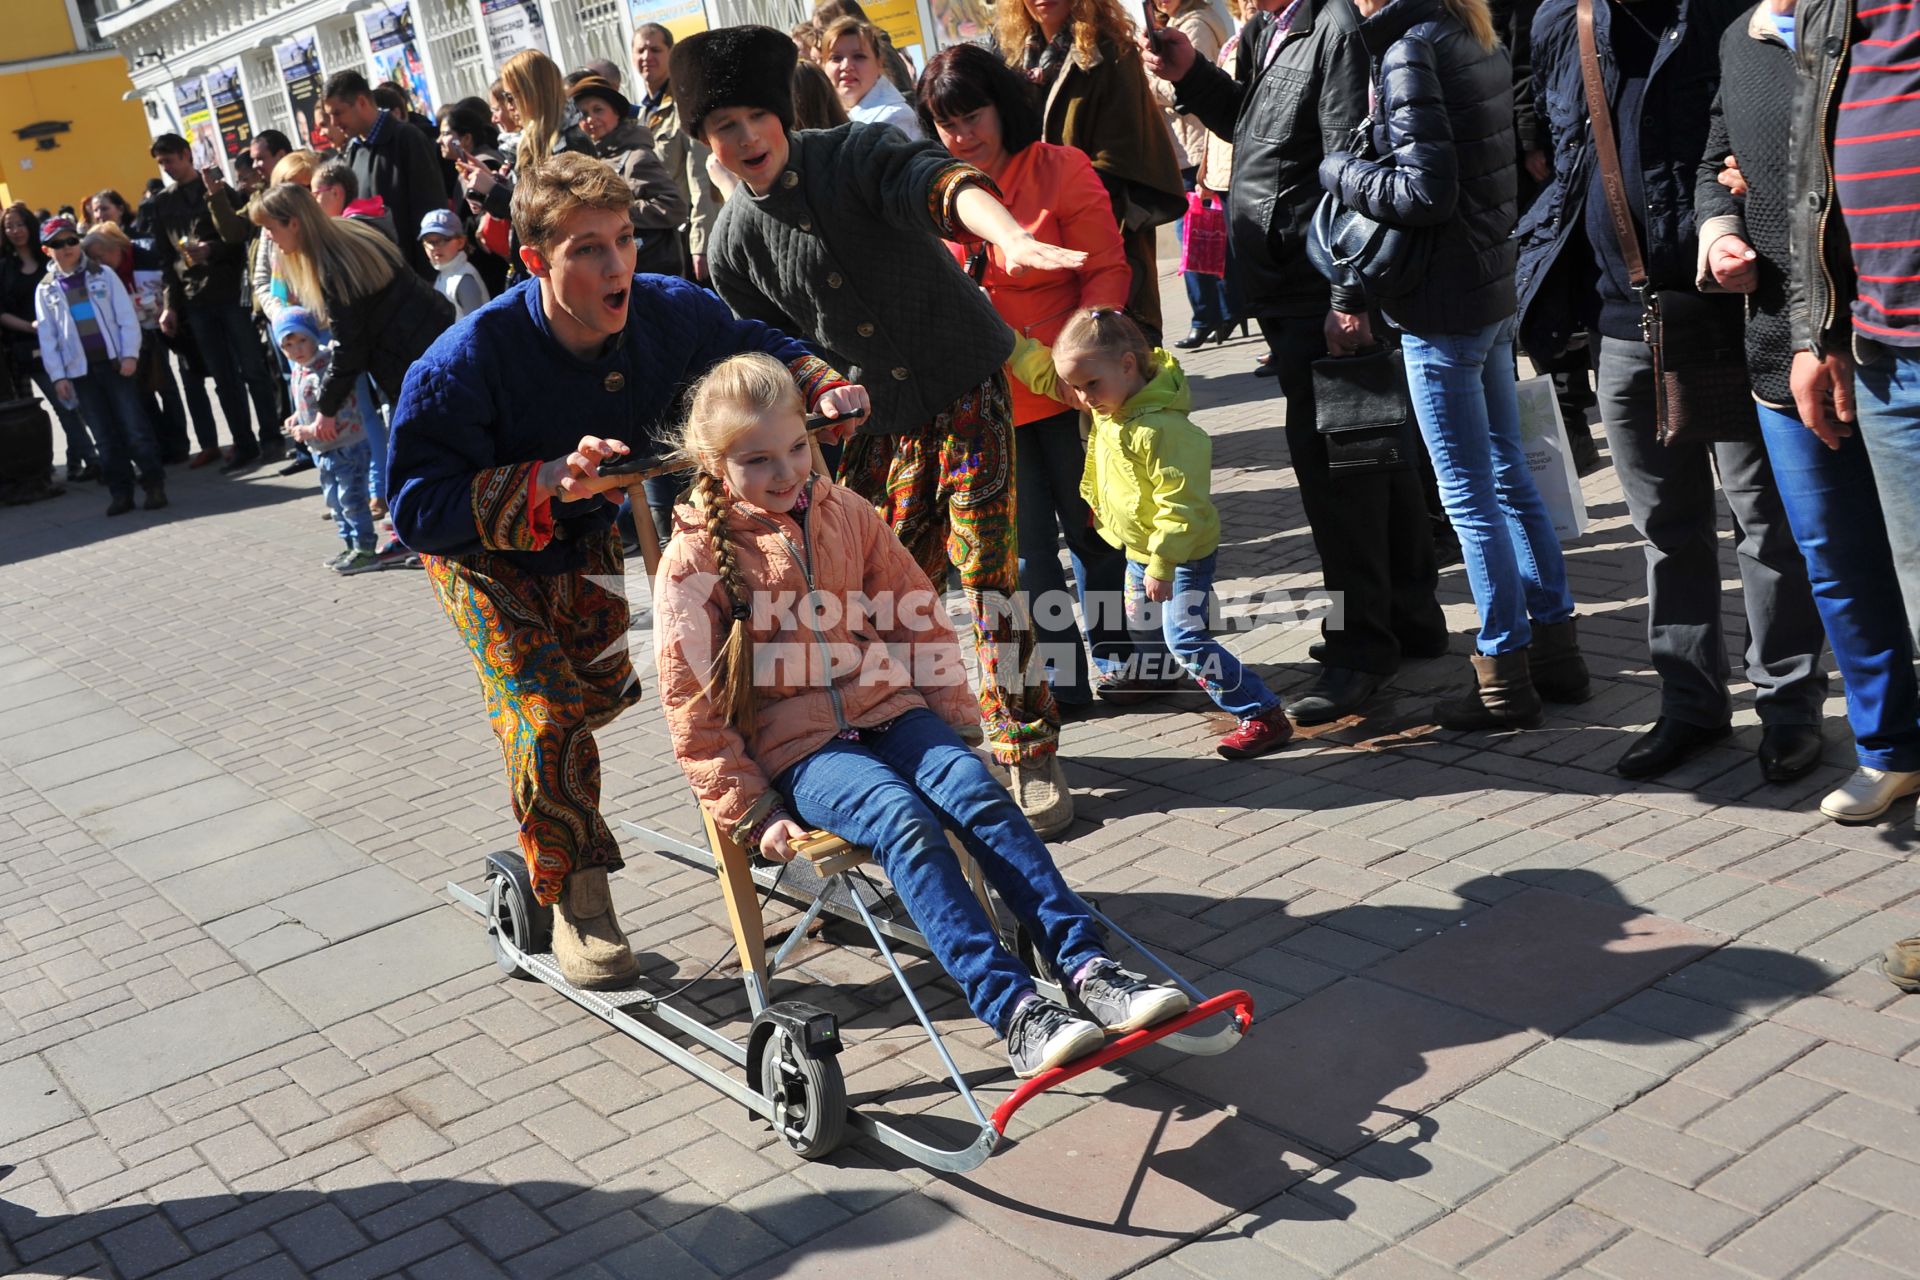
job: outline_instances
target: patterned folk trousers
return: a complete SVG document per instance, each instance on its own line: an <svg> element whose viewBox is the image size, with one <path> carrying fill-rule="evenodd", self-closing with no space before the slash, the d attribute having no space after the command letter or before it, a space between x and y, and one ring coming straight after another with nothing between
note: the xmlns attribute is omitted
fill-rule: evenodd
<svg viewBox="0 0 1920 1280"><path fill-rule="evenodd" d="M972 615L981 682L978 694L986 738L997 760L1007 764L1044 757L1057 749L1058 713L1045 678L1031 679L1035 635L1022 609L1016 531L1014 432L1007 377L1002 369L918 430L897 435L858 435L847 443L840 465L840 479L850 490L872 501L939 591L945 588L949 564L957 570Z"/></svg>
<svg viewBox="0 0 1920 1280"><path fill-rule="evenodd" d="M627 650L628 607L616 590L624 572L618 533L609 530L583 540L587 563L576 571L555 575L531 574L488 552L422 557L437 597L474 656L491 724L503 750L514 812L535 898L545 905L557 901L567 872L582 867L619 868L623 859L600 810L600 759L593 734L641 696Z"/></svg>

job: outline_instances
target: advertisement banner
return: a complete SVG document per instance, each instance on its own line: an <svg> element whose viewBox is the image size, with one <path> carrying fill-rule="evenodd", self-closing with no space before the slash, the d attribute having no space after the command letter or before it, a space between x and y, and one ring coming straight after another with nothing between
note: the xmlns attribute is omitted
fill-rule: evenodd
<svg viewBox="0 0 1920 1280"><path fill-rule="evenodd" d="M653 23L666 27L677 40L708 29L701 0L630 0L630 12L632 24L635 29L646 23Z"/></svg>
<svg viewBox="0 0 1920 1280"><path fill-rule="evenodd" d="M293 141L301 148L312 147L312 131L319 108L323 79L316 33L308 31L274 47L275 60L287 91L294 119Z"/></svg>
<svg viewBox="0 0 1920 1280"><path fill-rule="evenodd" d="M908 61L916 74L924 67L929 56L915 0L877 0L864 6L870 23L887 32L895 47Z"/></svg>
<svg viewBox="0 0 1920 1280"><path fill-rule="evenodd" d="M417 48L409 5L403 0L398 2L382 4L363 14L361 20L375 73L373 77L375 83L391 80L408 87L416 111L431 118L436 109L422 59Z"/></svg>
<svg viewBox="0 0 1920 1280"><path fill-rule="evenodd" d="M205 77L205 88L224 152L231 159L247 150L252 138L252 131L244 96L240 65L236 62L212 68Z"/></svg>
<svg viewBox="0 0 1920 1280"><path fill-rule="evenodd" d="M176 82L175 91L183 132L191 147L194 166L201 169L224 164L223 149L201 78L196 77Z"/></svg>
<svg viewBox="0 0 1920 1280"><path fill-rule="evenodd" d="M993 15L990 0L931 0L931 7L941 48L956 44L977 42L990 37L993 29Z"/></svg>
<svg viewBox="0 0 1920 1280"><path fill-rule="evenodd" d="M498 66L520 51L532 49L544 54L550 52L543 19L536 0L480 0L482 18L494 67Z"/></svg>

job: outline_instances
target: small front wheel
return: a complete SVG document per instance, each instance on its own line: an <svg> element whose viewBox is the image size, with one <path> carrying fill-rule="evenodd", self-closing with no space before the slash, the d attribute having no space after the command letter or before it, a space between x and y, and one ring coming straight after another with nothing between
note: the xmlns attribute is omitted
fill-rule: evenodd
<svg viewBox="0 0 1920 1280"><path fill-rule="evenodd" d="M497 967L510 977L523 980L536 980L536 975L522 967L512 953L502 945L503 939L524 954L531 949L530 907L517 884L508 877L496 874L489 876L489 934Z"/></svg>
<svg viewBox="0 0 1920 1280"><path fill-rule="evenodd" d="M844 1078L836 1056L811 1054L786 1028L777 1026L762 1040L758 1077L762 1093L776 1104L772 1122L785 1144L804 1159L820 1159L838 1148L844 1142L847 1112Z"/></svg>

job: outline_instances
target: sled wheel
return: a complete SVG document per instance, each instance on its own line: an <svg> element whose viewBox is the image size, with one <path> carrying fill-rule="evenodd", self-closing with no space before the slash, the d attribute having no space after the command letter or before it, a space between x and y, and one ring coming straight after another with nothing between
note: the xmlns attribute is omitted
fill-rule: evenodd
<svg viewBox="0 0 1920 1280"><path fill-rule="evenodd" d="M535 975L523 968L502 944L503 938L524 953L532 951L529 924L529 907L518 885L506 876L497 875L489 876L489 932L496 965L508 976L523 980L535 980Z"/></svg>
<svg viewBox="0 0 1920 1280"><path fill-rule="evenodd" d="M760 1050L759 1077L763 1094L775 1103L776 1110L771 1122L787 1146L804 1159L820 1159L838 1148L845 1138L847 1108L844 1078L836 1056L814 1056L785 1029L776 1027L765 1039Z"/></svg>

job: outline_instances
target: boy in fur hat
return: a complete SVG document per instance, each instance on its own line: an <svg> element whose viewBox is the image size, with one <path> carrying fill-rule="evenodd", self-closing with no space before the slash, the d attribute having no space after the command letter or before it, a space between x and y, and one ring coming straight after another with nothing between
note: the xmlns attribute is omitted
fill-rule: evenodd
<svg viewBox="0 0 1920 1280"><path fill-rule="evenodd" d="M986 174L884 124L854 123L827 130L792 131L791 82L797 54L788 34L747 25L688 36L671 51L670 75L686 126L745 187L724 205L708 242L713 285L737 313L806 336L838 367L864 370L874 409L844 450L840 481L873 502L935 583L953 563L975 615L985 730L996 760L1010 767L1013 796L1042 837L1060 833L1072 820L1072 799L1057 761L1058 715L1044 679L1033 681L1033 632L1017 611L1019 584L1014 518L1012 413L1004 366L1016 338L942 242L987 240L1002 251L1011 272L1077 269L1086 255L1039 242L1006 211Z"/></svg>

